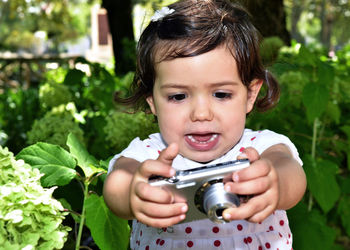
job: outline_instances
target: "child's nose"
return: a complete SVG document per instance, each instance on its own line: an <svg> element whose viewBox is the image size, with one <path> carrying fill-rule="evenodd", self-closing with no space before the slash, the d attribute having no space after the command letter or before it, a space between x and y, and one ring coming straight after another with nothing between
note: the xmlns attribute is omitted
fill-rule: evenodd
<svg viewBox="0 0 350 250"><path fill-rule="evenodd" d="M192 103L192 106L191 119L193 122L196 121L209 121L213 119L213 112L212 107L209 101L205 99L198 99Z"/></svg>

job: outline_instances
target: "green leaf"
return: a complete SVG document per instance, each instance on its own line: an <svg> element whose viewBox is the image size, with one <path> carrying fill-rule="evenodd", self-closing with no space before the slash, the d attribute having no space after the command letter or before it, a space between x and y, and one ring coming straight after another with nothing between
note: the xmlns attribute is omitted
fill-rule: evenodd
<svg viewBox="0 0 350 250"><path fill-rule="evenodd" d="M315 161L310 155L306 155L304 159L303 158L305 172L306 172L309 189L324 212L326 213L333 208L340 195L340 188L336 180L336 175L338 170L338 166L334 163L330 161L325 160L321 160Z"/></svg>
<svg viewBox="0 0 350 250"><path fill-rule="evenodd" d="M98 162L93 156L89 154L85 147L80 142L76 137L74 134L70 133L68 136L67 140L67 144L70 150L70 152L76 159L78 163L78 166L81 167L86 177L89 177L98 172L101 172L101 169L96 168L95 166L98 166Z"/></svg>
<svg viewBox="0 0 350 250"><path fill-rule="evenodd" d="M63 84L68 86L72 85L76 85L76 84L80 83L85 75L85 73L79 70L75 69L71 69L66 75L66 76L64 80Z"/></svg>
<svg viewBox="0 0 350 250"><path fill-rule="evenodd" d="M325 110L328 104L329 95L329 91L328 91L326 86L319 84L313 83L309 83L304 87L302 100L306 108L306 112L307 116L309 122L313 122L315 118L320 117Z"/></svg>
<svg viewBox="0 0 350 250"><path fill-rule="evenodd" d="M100 249L104 250L113 249L127 249L129 241L129 233L130 229L127 220L124 220L117 217L111 212L105 204L102 196L100 197L94 194L88 197L85 202L86 210L86 224L90 230L93 238L96 243Z"/></svg>
<svg viewBox="0 0 350 250"><path fill-rule="evenodd" d="M333 67L330 65L324 62L320 61L318 61L317 66L317 73L318 83L319 83L325 86L333 85L334 77L335 76Z"/></svg>
<svg viewBox="0 0 350 250"><path fill-rule="evenodd" d="M315 54L316 53L313 53L303 45L300 48L299 52L299 56L301 60L300 63L304 65L316 66L319 60Z"/></svg>
<svg viewBox="0 0 350 250"><path fill-rule="evenodd" d="M37 168L45 175L41 178L41 182L44 187L54 186L55 185L62 186L67 184L76 176L76 172L74 169L76 166L76 162L74 158L65 150L59 146L41 142L32 145L27 147L22 150L16 157L18 159L23 159L27 163L33 167Z"/></svg>
<svg viewBox="0 0 350 250"><path fill-rule="evenodd" d="M337 104L332 102L329 102L327 107L326 114L329 117L337 124L341 123L340 122L341 114L341 110Z"/></svg>
<svg viewBox="0 0 350 250"><path fill-rule="evenodd" d="M322 216L318 210L314 209L309 212L305 204L299 203L298 205L290 210L288 210L288 214L291 230L293 233L293 248L298 249L306 249L304 250L312 249L333 250L336 236L336 230L330 227L326 223L326 217Z"/></svg>
<svg viewBox="0 0 350 250"><path fill-rule="evenodd" d="M350 236L350 209L349 211L350 203L350 197L348 196L344 196L340 201L338 207L338 211L337 211L340 216L342 224L348 236Z"/></svg>

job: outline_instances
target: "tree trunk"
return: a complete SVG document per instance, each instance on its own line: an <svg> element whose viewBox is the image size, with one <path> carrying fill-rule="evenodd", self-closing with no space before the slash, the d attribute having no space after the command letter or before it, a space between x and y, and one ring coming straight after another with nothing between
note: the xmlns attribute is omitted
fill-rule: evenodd
<svg viewBox="0 0 350 250"><path fill-rule="evenodd" d="M246 7L252 16L253 22L257 29L259 30L263 37L277 36L281 38L286 44L286 45L290 45L290 35L286 28L286 15L284 9L283 0L241 0L242 4Z"/></svg>
<svg viewBox="0 0 350 250"><path fill-rule="evenodd" d="M293 0L292 3L291 23L291 38L296 40L296 41L300 43L304 43L304 39L300 33L298 29L297 25L299 21L300 17L305 5L305 0Z"/></svg>
<svg viewBox="0 0 350 250"><path fill-rule="evenodd" d="M326 49L329 50L331 49L331 36L333 21L333 13L329 12L327 12L326 0L322 0L321 5L321 11L320 15L321 23L321 29L320 38L321 42Z"/></svg>
<svg viewBox="0 0 350 250"><path fill-rule="evenodd" d="M130 71L135 70L135 64L132 62L130 62L130 55L127 53L130 52L130 48L126 48L125 41L134 41L133 25L132 18L132 5L131 0L102 0L102 6L107 10L109 26L113 42L113 49L115 61L115 74L124 74Z"/></svg>

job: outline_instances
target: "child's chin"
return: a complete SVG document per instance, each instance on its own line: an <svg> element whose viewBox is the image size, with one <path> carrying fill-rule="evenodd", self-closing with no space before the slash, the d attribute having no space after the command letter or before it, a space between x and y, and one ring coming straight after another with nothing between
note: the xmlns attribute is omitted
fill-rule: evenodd
<svg viewBox="0 0 350 250"><path fill-rule="evenodd" d="M204 164L208 163L220 157L221 155L216 154L213 152L208 152L205 151L201 152L197 152L193 153L183 154L183 156L193 161L198 162Z"/></svg>

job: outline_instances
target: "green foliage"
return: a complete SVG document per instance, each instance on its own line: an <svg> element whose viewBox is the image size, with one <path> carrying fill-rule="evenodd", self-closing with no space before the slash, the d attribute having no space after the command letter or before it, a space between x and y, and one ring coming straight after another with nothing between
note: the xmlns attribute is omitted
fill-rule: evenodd
<svg viewBox="0 0 350 250"><path fill-rule="evenodd" d="M74 121L74 118L71 113L67 112L66 108L67 107L63 105L52 110L46 113L43 118L34 121L32 129L27 133L28 137L28 143L31 144L38 142L46 142L66 147L66 143L67 137L70 132L74 134L78 137L80 141L84 142L83 135L83 130L79 126L79 124Z"/></svg>
<svg viewBox="0 0 350 250"><path fill-rule="evenodd" d="M279 49L283 47L284 46L284 42L278 37L267 37L261 42L260 49L260 54L264 65L272 65L276 60L279 54Z"/></svg>
<svg viewBox="0 0 350 250"><path fill-rule="evenodd" d="M0 137L3 130L2 144L23 150L17 156L45 174L40 180L44 187L58 186L54 193L55 198L60 198L65 208L71 211L72 218L68 225L74 228L75 222L80 227L74 231L82 232L87 229L100 249L118 249L127 247L129 229L127 222L116 217L107 209L102 197L102 189L109 157L125 148L130 140L138 136L144 138L158 129L153 116L142 113L128 114L113 102L113 94L116 90L122 97L129 95L128 88L133 78L132 72L123 76L114 76L111 71L98 64L78 58L74 68L63 67L47 73L44 83L59 84L65 87L72 99L70 103L49 109L39 109L39 91L33 88L12 90L6 89L0 96ZM280 102L274 110L264 113L253 113L248 116L247 127L257 129L267 128L286 135L295 143L303 161L308 181L308 190L303 200L294 208L288 211L295 249L340 249L349 247L350 237L350 217L349 210L350 180L349 176L350 166L350 77L350 46L336 52L336 57L328 58L322 50L303 46L294 42L292 46L280 48L277 60L269 69L278 79L282 88ZM23 149L34 120L43 124L36 129L36 141L42 141ZM60 142L47 143L54 133L60 127ZM83 234L75 238L71 232L68 236L70 242L80 242ZM73 132L75 126L79 132L76 136L71 135L67 137L68 131Z"/></svg>
<svg viewBox="0 0 350 250"><path fill-rule="evenodd" d="M67 141L69 152L58 146L46 143L38 143L24 148L17 156L18 159L22 159L42 172L45 178L42 183L44 186L61 185L66 185L74 179L78 181L83 188L83 202L80 215L76 216L77 212L72 213L79 226L75 249L79 250L84 224L88 227L95 241L101 249L127 249L128 243L129 227L128 222L117 217L108 209L104 202L103 197L93 193L90 193L98 180L101 176L106 174L106 163L103 161L98 161L94 156L90 155L86 149L73 134L69 134ZM67 201L71 193L65 193L64 204L68 210L72 208ZM63 247L59 244L58 248Z"/></svg>
<svg viewBox="0 0 350 250"><path fill-rule="evenodd" d="M126 221L122 220L115 216L105 204L102 196L91 195L85 200L86 212L86 224L90 229L96 243L100 248L104 250L111 249L111 250L118 249L127 249L128 245L129 232L129 228Z"/></svg>
<svg viewBox="0 0 350 250"><path fill-rule="evenodd" d="M143 112L139 112L134 114L130 114L118 112L111 112L111 114L106 117L107 123L103 130L106 134L106 139L109 144L118 152L124 149L130 142L133 139L137 136L143 139L147 138L149 134L154 133L159 131L158 126L153 115L148 115Z"/></svg>
<svg viewBox="0 0 350 250"><path fill-rule="evenodd" d="M69 228L61 224L67 214L64 210L60 202L51 197L55 188L45 189L40 184L40 179L42 175L37 169L33 169L22 160L15 160L12 153L0 146L0 221L0 249L58 249L62 248L67 238Z"/></svg>
<svg viewBox="0 0 350 250"><path fill-rule="evenodd" d="M57 83L46 83L42 85L41 85L39 89L39 99L41 106L45 109L49 109L58 106L62 104L66 104L72 100L72 96L67 86Z"/></svg>
<svg viewBox="0 0 350 250"><path fill-rule="evenodd" d="M38 89L33 88L25 89L20 88L16 89L9 89L5 88L3 93L0 96L0 129L4 131L7 136L6 143L5 145L15 154L19 152L26 144L27 139L26 134L27 131L30 130L35 119L40 115L38 110L40 110L38 96Z"/></svg>
<svg viewBox="0 0 350 250"><path fill-rule="evenodd" d="M348 247L350 217L345 208L349 203L350 171L349 164L350 136L349 93L350 87L345 83L349 81L350 71L344 65L347 61L348 49L338 52L339 57L331 59L325 56L322 51L308 48L299 44L294 43L291 48L282 48L278 60L270 69L278 77L282 90L280 101L275 110L262 114L255 113L249 116L247 126L255 129L268 128L286 135L296 144L304 164L304 169L307 176L308 189L303 201L296 207L288 211L292 231L294 235L294 249L343 249L339 246Z"/></svg>
<svg viewBox="0 0 350 250"><path fill-rule="evenodd" d="M18 0L12 0L10 1L0 1L0 49L16 51L19 49L35 52L35 47L40 45L44 40L49 40L52 45L52 50L57 51L60 43L67 41L73 41L82 36L88 32L89 12L89 4L85 1L81 1L77 0L73 1L52 0L48 2L43 0L28 1ZM44 32L45 38L38 35L37 31Z"/></svg>

